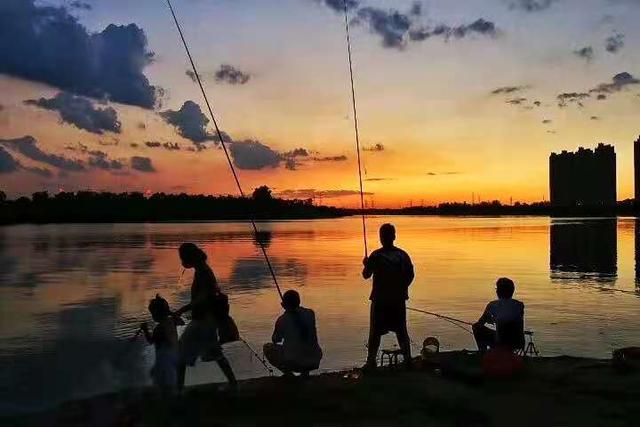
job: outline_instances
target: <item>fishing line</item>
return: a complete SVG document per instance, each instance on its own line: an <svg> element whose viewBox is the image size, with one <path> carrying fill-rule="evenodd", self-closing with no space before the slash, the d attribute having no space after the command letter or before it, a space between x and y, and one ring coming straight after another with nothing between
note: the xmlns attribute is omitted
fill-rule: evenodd
<svg viewBox="0 0 640 427"><path fill-rule="evenodd" d="M460 328L473 335L473 332L468 328L462 325L472 326L474 324L469 322L459 319L454 318L449 316L441 315L440 314L418 309L407 307L407 311L408 310L424 314L433 316L442 320L446 321L459 328Z"/></svg>
<svg viewBox="0 0 640 427"><path fill-rule="evenodd" d="M216 132L216 134L223 150L234 179L238 190L242 198L246 198L245 194L243 190L237 173L234 166L226 144L203 85L195 63L183 33L182 29L170 0L165 0L168 6L191 66L194 75L203 97ZM281 300L283 295L278 282L273 268L263 243L259 238L259 232L252 214L249 218L255 237L263 255L276 288Z"/></svg>
<svg viewBox="0 0 640 427"><path fill-rule="evenodd" d="M351 91L352 105L354 121L355 143L356 141L357 158L359 178L359 185L361 209L364 249L366 258L368 255L366 221L365 215L364 196L362 172L361 155L357 110L356 95L355 91L354 78L350 32L349 25L347 0L343 0L344 7L345 27L346 40L350 75Z"/></svg>
<svg viewBox="0 0 640 427"><path fill-rule="evenodd" d="M241 338L240 339L240 340L248 349L261 363L270 376L274 376L274 371L269 366L263 357L260 356L249 344L245 339Z"/></svg>

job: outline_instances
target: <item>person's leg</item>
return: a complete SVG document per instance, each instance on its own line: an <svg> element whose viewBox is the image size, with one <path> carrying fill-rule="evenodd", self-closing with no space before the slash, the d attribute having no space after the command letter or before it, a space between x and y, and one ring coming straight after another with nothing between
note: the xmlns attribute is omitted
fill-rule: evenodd
<svg viewBox="0 0 640 427"><path fill-rule="evenodd" d="M478 350L482 353L486 352L495 342L495 332L489 328L484 325L476 324L472 325L473 333L474 337L478 347Z"/></svg>
<svg viewBox="0 0 640 427"><path fill-rule="evenodd" d="M186 364L183 359L178 362L177 371L177 386L178 390L182 390L184 388L185 380L186 368Z"/></svg>
<svg viewBox="0 0 640 427"><path fill-rule="evenodd" d="M230 384L232 385L236 385L237 381L234 373L231 366L228 361L224 355L222 355L217 359L217 363Z"/></svg>
<svg viewBox="0 0 640 427"><path fill-rule="evenodd" d="M377 321L377 316L375 303L372 300L370 310L370 325L368 343L368 353L366 365L369 367L377 367L377 356L381 341L381 335L378 330Z"/></svg>
<svg viewBox="0 0 640 427"><path fill-rule="evenodd" d="M411 343L408 331L406 319L406 306L404 302L398 307L398 329L396 333L398 344L402 352L405 365L410 366L412 361L411 350Z"/></svg>
<svg viewBox="0 0 640 427"><path fill-rule="evenodd" d="M263 353L268 362L282 372L286 376L291 376L292 374L291 370L288 368L286 363L284 359L283 350L283 346L281 345L270 343L268 343L263 346Z"/></svg>

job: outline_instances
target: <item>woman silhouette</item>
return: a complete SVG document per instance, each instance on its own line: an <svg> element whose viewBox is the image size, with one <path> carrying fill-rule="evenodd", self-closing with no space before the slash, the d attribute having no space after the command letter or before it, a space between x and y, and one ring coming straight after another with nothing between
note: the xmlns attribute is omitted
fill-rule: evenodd
<svg viewBox="0 0 640 427"><path fill-rule="evenodd" d="M213 272L207 263L207 255L199 247L192 243L183 243L179 249L179 255L184 268L194 268L195 272L191 290L191 302L174 313L178 316L188 311L192 311L192 319L185 329L179 341L180 355L178 369L178 388L184 388L186 365L193 366L199 356L204 361L216 361L232 387L238 383L231 367L223 353L218 337L218 327L213 309L216 296L220 295L220 290Z"/></svg>

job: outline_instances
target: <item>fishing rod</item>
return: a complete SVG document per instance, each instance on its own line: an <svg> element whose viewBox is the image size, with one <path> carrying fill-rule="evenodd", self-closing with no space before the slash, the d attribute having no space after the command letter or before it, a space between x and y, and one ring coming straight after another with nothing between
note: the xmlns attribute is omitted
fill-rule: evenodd
<svg viewBox="0 0 640 427"><path fill-rule="evenodd" d="M240 340L248 349L261 363L270 376L274 376L274 371L269 366L263 357L260 356L250 345L246 340L241 337L240 336Z"/></svg>
<svg viewBox="0 0 640 427"><path fill-rule="evenodd" d="M418 312L424 314L433 316L442 320L446 321L459 328L464 330L469 333L474 334L471 330L463 325L473 326L473 323L472 323L459 319L423 310L407 307L407 310Z"/></svg>
<svg viewBox="0 0 640 427"><path fill-rule="evenodd" d="M344 7L345 29L349 68L350 74L351 92L352 106L354 121L354 128L357 154L357 158L359 178L359 185L362 223L364 247L365 257L368 257L367 234L365 213L364 196L361 160L361 154L356 99L354 79L350 33L348 14L348 7L347 0L343 0Z"/></svg>
<svg viewBox="0 0 640 427"><path fill-rule="evenodd" d="M166 0L169 9L183 45L187 56L204 100L216 132L216 135L222 147L238 190L242 198L246 198L240 182L239 177L235 169L224 138L217 121L202 82L195 63L176 14L172 5L171 0ZM263 243L259 237L259 232L255 221L252 214L249 219L257 242L265 260L274 283L281 300L283 295L275 274L274 270Z"/></svg>

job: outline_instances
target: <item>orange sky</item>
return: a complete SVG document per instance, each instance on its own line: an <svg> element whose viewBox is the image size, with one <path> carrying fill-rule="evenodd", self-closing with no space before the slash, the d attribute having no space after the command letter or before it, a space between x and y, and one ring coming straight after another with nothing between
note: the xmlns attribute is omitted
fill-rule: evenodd
<svg viewBox="0 0 640 427"><path fill-rule="evenodd" d="M561 92L587 91L609 81L621 71L640 76L639 57L633 47L640 38L640 30L632 24L640 15L640 7L632 4L602 7L601 0L567 1L536 13L514 10L500 3L462 8L434 0L424 20L460 23L483 17L494 22L500 32L492 37L472 36L458 40L429 40L396 49L382 47L376 33L362 25L353 26L353 43L362 145L383 144L384 151L363 153L367 202L379 207L470 200L473 192L482 199L537 201L548 196L548 153L606 142L615 145L618 158L618 199L629 198L633 192L633 141L639 135L640 86L634 82L609 95L605 101L587 100L582 108L574 104L559 108L556 97ZM177 5L202 74L210 74L223 63L232 63L252 77L243 85L224 84L207 77L204 81L222 128L236 140L254 139L280 153L303 147L315 157L347 156L347 161L316 161L302 158L295 171L286 169L285 163L257 170L238 170L245 191L266 183L277 193L285 190L355 191L358 187L347 64L341 16L311 0L288 0L296 22L256 1L238 5L194 3L187 9ZM188 64L165 10L149 9L146 1L128 10L124 2L116 1L108 7L96 4L92 10L76 13L89 31L99 31L109 23L136 22L145 32L157 59L144 70L150 81L166 89L163 107L153 110L110 102L123 126L120 133L106 132L100 135L82 130L62 120L58 112L23 104L26 99L52 98L60 89L15 76L0 73L0 140L32 135L46 152L87 161L85 154L65 149L79 143L124 162L133 156L150 157L157 172L108 171L91 168L82 173L54 174L46 179L24 169L0 176L1 188L13 196L43 189L182 192L223 194L236 192L223 153L216 148L193 153L184 149L193 146L157 113L167 109L177 110L188 99L204 106L197 86L184 74ZM600 44L613 33L624 33L625 46L616 54L604 51ZM321 197L324 204L356 206L358 197ZM587 43L595 48L595 57L585 62L571 52ZM407 11L412 2L371 2L371 6ZM181 151L144 147L146 141L179 143ZM13 153L23 167L37 167L38 161ZM523 87L512 94L491 94L497 87ZM205 25L209 16L224 17L220 26ZM253 19L242 11L252 7Z"/></svg>

